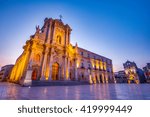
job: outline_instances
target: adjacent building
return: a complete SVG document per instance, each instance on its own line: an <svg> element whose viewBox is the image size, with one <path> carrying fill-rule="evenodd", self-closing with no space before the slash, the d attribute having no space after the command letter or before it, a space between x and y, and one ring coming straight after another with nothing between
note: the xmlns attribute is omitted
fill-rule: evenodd
<svg viewBox="0 0 150 117"><path fill-rule="evenodd" d="M150 63L146 63L148 64L144 67L143 66L144 73L146 80L146 82L150 83Z"/></svg>
<svg viewBox="0 0 150 117"><path fill-rule="evenodd" d="M1 81L5 81L8 80L8 79L10 76L11 71L14 65L6 65L2 67L0 73L0 79Z"/></svg>
<svg viewBox="0 0 150 117"><path fill-rule="evenodd" d="M17 82L23 84L29 84L34 80L39 80L54 81L59 80L64 81L68 80L75 81L86 81L90 83L110 83L114 82L114 78L112 66L112 60L103 56L94 53L79 47L78 47L77 43L74 47L70 42L70 35L72 30L68 24L64 24L61 19L59 19L45 18L43 27L41 29L38 25L36 28L36 31L34 35L30 36L30 39L26 41L26 43L24 47L23 48L24 50L22 54L17 59L10 76L10 81L15 82Z"/></svg>
<svg viewBox="0 0 150 117"><path fill-rule="evenodd" d="M122 70L114 73L116 81L116 83L127 83L127 78L124 70Z"/></svg>
<svg viewBox="0 0 150 117"><path fill-rule="evenodd" d="M125 72L127 79L128 83L129 83L133 82L138 84L139 83L144 83L145 81L145 77L143 71L139 68L137 66L135 62L127 61L123 64Z"/></svg>

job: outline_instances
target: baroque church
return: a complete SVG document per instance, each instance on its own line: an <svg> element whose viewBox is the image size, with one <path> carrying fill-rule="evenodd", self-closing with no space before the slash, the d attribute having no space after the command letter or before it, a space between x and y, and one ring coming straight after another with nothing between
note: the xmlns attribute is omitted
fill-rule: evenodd
<svg viewBox="0 0 150 117"><path fill-rule="evenodd" d="M15 82L21 84L31 84L33 80L34 81L61 81L86 81L91 84L100 83L113 83L114 81L113 68L112 64L112 60L84 49L79 47L78 47L77 43L74 47L70 42L70 35L72 30L68 24L64 24L61 19L59 19L45 18L43 27L41 28L37 25L35 34L30 36L30 39L26 41L26 43L23 47L24 51L23 52L18 58L13 68L10 76L10 80L11 82Z"/></svg>

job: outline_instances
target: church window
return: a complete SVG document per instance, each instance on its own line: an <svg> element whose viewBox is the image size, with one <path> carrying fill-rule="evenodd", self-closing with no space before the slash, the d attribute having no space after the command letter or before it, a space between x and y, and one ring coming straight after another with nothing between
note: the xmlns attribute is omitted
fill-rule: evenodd
<svg viewBox="0 0 150 117"><path fill-rule="evenodd" d="M84 78L84 74L82 72L81 78L82 76L82 80Z"/></svg>
<svg viewBox="0 0 150 117"><path fill-rule="evenodd" d="M34 57L34 61L36 62L40 62L40 55L38 54L37 53Z"/></svg>
<svg viewBox="0 0 150 117"><path fill-rule="evenodd" d="M81 52L82 57L83 56L83 52Z"/></svg>
<svg viewBox="0 0 150 117"><path fill-rule="evenodd" d="M82 68L84 68L84 64L82 62L81 67Z"/></svg>
<svg viewBox="0 0 150 117"><path fill-rule="evenodd" d="M59 34L57 37L57 41L60 45L61 43L61 36Z"/></svg>

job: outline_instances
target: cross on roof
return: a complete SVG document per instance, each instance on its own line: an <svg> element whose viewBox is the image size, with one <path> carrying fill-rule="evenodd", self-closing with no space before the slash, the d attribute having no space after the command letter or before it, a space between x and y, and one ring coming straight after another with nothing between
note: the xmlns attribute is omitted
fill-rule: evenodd
<svg viewBox="0 0 150 117"><path fill-rule="evenodd" d="M59 15L60 19L61 21L63 17L62 15Z"/></svg>

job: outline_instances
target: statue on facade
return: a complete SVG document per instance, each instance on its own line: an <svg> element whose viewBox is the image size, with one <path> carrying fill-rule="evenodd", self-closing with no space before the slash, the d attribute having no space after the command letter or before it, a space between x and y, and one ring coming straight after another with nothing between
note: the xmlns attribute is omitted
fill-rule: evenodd
<svg viewBox="0 0 150 117"><path fill-rule="evenodd" d="M36 33L40 33L40 29L39 25L37 26L36 27Z"/></svg>

